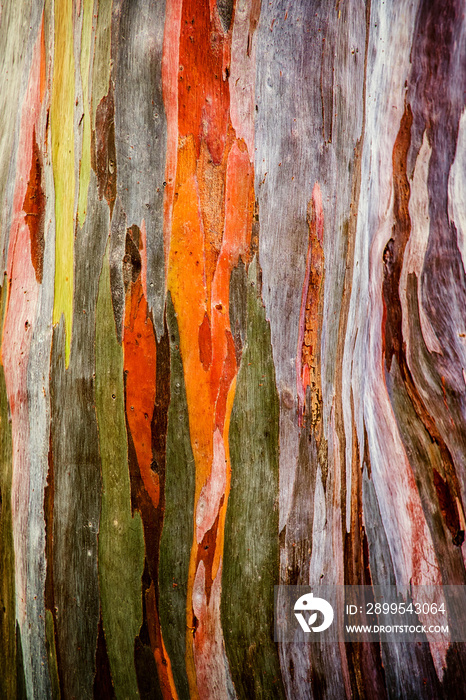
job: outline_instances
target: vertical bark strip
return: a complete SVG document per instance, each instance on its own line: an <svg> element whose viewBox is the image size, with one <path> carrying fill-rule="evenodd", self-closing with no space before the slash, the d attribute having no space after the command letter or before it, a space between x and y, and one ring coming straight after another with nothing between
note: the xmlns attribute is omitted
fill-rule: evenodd
<svg viewBox="0 0 466 700"><path fill-rule="evenodd" d="M186 651L186 602L188 590L188 576L191 546L194 532L194 485L195 475L193 454L190 440L185 387L177 322L170 294L167 295L167 323L170 340L170 405L168 414L167 439L164 525L160 545L160 569L159 580L160 602L160 619L167 651L171 660L174 680L179 698L189 698L189 689L185 663Z"/></svg>
<svg viewBox="0 0 466 700"><path fill-rule="evenodd" d="M57 649L61 687L63 696L92 697L98 627L100 612L97 557L101 502L101 461L95 403L95 325L99 278L109 225L108 205L98 200L95 176L90 174L94 195L90 202L84 227L79 232L74 254L76 263L74 306L74 333L69 366L66 367L65 327L63 320L54 330L51 369L51 396L52 402L51 425L54 480L53 546L54 601L57 626ZM80 647L82 653L76 658L75 647ZM83 608L88 612L84 617L80 612Z"/></svg>
<svg viewBox="0 0 466 700"><path fill-rule="evenodd" d="M131 447L129 457L133 508L140 512L144 530L146 575L147 581L143 583L150 647L154 655L163 697L170 698L175 690L170 661L165 650L159 619L157 586L159 563L159 547L163 520L165 477L165 439L162 437L169 397L165 384L169 373L167 350L168 340L166 330L160 341L156 342L154 327L147 303L143 281L146 269L146 254L142 232L134 225L127 231L126 244L126 305L123 340L126 425Z"/></svg>
<svg viewBox="0 0 466 700"><path fill-rule="evenodd" d="M54 51L55 56L52 95L50 111L52 158L54 173L56 234L56 257L55 294L53 322L58 323L63 313L65 321L65 346L67 367L70 357L72 327L74 279L73 250L75 185L75 152L73 124L75 84L73 46L73 0L66 0L56 7L54 33L55 40Z"/></svg>
<svg viewBox="0 0 466 700"><path fill-rule="evenodd" d="M277 584L279 571L278 528L278 425L279 407L270 342L270 332L261 300L260 271L256 258L250 265L247 281L247 300L245 346L238 378L229 432L232 470L231 488L225 526L225 542L222 587L223 594L221 606L226 650L237 698L285 698L281 677L277 650L273 637L273 586Z"/></svg>
<svg viewBox="0 0 466 700"><path fill-rule="evenodd" d="M147 300L153 315L155 329L158 339L163 333L165 281L163 237L163 201L166 148L166 123L162 93L162 49L164 29L165 2L152 0L118 0L113 3L112 46L112 57L114 61L116 158L120 174L118 181L117 193L127 217L129 227L136 223L140 228L144 219L148 233L147 248L147 268L150 281L147 290ZM101 74L96 68L96 77Z"/></svg>
<svg viewBox="0 0 466 700"><path fill-rule="evenodd" d="M102 611L101 634L105 634L107 650L115 691L116 698L138 698L136 674L133 657L135 640L142 622L142 605L140 593L140 583L143 569L144 549L143 530L139 512L132 513L131 505L124 406L123 367L123 351L117 340L110 293L110 279L107 243L107 253L104 259L100 279L96 315L96 407L102 468L102 498L99 539L99 582Z"/></svg>
<svg viewBox="0 0 466 700"><path fill-rule="evenodd" d="M0 368L0 411L1 441L0 522L2 536L0 542L0 557L2 614L0 619L1 631L1 654L0 689L3 697L16 697L16 675L10 671L16 667L16 616L15 593L15 556L13 530L11 498L12 478L12 439L3 364ZM8 292L8 283L5 275L1 289L1 324L3 329L3 323Z"/></svg>
<svg viewBox="0 0 466 700"><path fill-rule="evenodd" d="M20 154L18 158L16 178L13 196L13 213L7 259L8 297L3 326L2 355L11 421L13 446L13 465L11 499L15 548L16 610L17 623L22 635L23 669L27 692L48 692L49 682L45 661L45 627L39 616L44 612L40 599L43 594L43 580L41 569L44 565L42 504L40 465L38 475L34 474L34 467L40 459L32 449L34 442L34 421L30 411L36 394L28 388L28 370L33 361L32 340L38 329L37 316L41 277L41 258L43 251L44 202L42 188L42 169L35 138L42 133L42 102L44 98L44 45L43 22L38 22L32 33L34 37L31 64L26 74L26 96L20 113L19 142ZM29 567L28 546L32 540L39 550L34 557L36 567L32 572ZM29 616L32 621L25 626Z"/></svg>
<svg viewBox="0 0 466 700"><path fill-rule="evenodd" d="M185 380L191 442L196 469L194 513L195 525L188 581L186 658L190 691L193 697L216 697L218 693L228 694L231 682L225 660L223 637L220 620L220 605L225 513L227 508L230 477L228 431L237 371L235 348L229 318L229 286L231 272L240 255L247 257L251 234L253 194L253 174L251 146L233 128L230 110L230 74L233 69L232 32L224 28L216 6L206 2L195 4L186 0L181 6L178 62L169 65L178 77L177 114L177 161L174 190L167 194L172 207L168 265L168 284L177 316ZM192 337L198 339L197 348L191 344ZM174 107L170 102L167 112Z"/></svg>

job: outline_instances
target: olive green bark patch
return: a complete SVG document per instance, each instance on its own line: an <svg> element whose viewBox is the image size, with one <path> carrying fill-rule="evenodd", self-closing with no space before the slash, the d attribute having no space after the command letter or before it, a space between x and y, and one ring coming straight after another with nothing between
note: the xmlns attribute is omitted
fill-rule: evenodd
<svg viewBox="0 0 466 700"><path fill-rule="evenodd" d="M16 698L16 676L10 670L16 666L15 595L15 562L12 523L11 496L12 470L12 442L11 427L3 366L0 364L0 534L0 567L2 574L0 578L0 595L2 612L0 616L0 698ZM0 292L0 327L3 327L3 322L8 289L5 275L3 285Z"/></svg>
<svg viewBox="0 0 466 700"><path fill-rule="evenodd" d="M173 675L180 700L190 697L185 665L186 611L187 587L191 546L194 533L194 507L195 471L189 431L188 412L182 362L179 346L179 333L170 293L167 298L167 320L170 337L171 365L171 400L169 409L166 451L165 514L160 549L159 587L160 603L160 618L165 646L171 661Z"/></svg>
<svg viewBox="0 0 466 700"><path fill-rule="evenodd" d="M278 500L279 474L278 454L279 444L279 400L276 386L269 327L259 292L259 267L255 258L249 268L247 284L247 332L237 384L230 426L229 439L232 476L226 517L221 612L226 651L230 666L231 674L238 698L284 698L277 648L274 642L274 585L278 584L279 566Z"/></svg>
<svg viewBox="0 0 466 700"><path fill-rule="evenodd" d="M99 583L101 595L102 616L108 655L117 698L139 698L134 661L134 642L142 622L142 607L140 585L144 561L144 543L142 523L139 513L131 514L130 482L127 458L127 441L124 408L123 363L123 350L118 343L111 300L108 245L100 280L96 314L96 403L102 471L102 488L101 519L99 541Z"/></svg>
<svg viewBox="0 0 466 700"><path fill-rule="evenodd" d="M46 639L47 657L51 683L52 700L60 700L61 695L60 691L58 669L55 640L54 622L52 613L50 610L46 610Z"/></svg>

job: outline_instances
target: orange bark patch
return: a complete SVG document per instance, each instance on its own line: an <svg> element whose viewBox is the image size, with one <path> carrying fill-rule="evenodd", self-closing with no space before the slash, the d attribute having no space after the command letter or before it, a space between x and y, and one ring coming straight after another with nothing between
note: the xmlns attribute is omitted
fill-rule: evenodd
<svg viewBox="0 0 466 700"><path fill-rule="evenodd" d="M191 440L196 467L196 499L209 474L212 458L213 410L210 398L210 371L205 373L200 357L198 342L192 342L199 338L199 329L204 321L206 310L206 293L204 277L204 262L203 237L199 212L195 178L192 176L177 188L178 192L173 211L173 225L170 250L168 281L176 313L180 336L180 349L183 361L189 416ZM182 166L190 159L190 146L179 151L179 159L183 161Z"/></svg>
<svg viewBox="0 0 466 700"><path fill-rule="evenodd" d="M199 328L199 354L200 360L205 371L209 369L212 359L212 343L210 322L207 313L205 313L203 321Z"/></svg>
<svg viewBox="0 0 466 700"><path fill-rule="evenodd" d="M208 0L185 0L182 8L178 76L179 108L179 134L180 138L192 133L196 141L196 156L199 157L201 139L204 139L215 164L220 163L224 149L229 118L229 86L225 71L229 70L228 64L231 36L224 34L217 11L211 13Z"/></svg>
<svg viewBox="0 0 466 700"><path fill-rule="evenodd" d="M148 305L143 293L141 280L139 276L132 288L127 300L123 344L124 342L124 365L127 421L133 441L139 468L145 488L155 508L158 506L160 495L159 477L152 469L152 451L151 424L153 415L156 389L156 343L153 325L148 313Z"/></svg>

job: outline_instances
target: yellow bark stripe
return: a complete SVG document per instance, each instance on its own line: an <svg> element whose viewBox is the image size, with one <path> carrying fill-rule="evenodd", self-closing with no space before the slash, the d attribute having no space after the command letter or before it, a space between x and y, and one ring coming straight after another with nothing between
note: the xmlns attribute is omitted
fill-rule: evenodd
<svg viewBox="0 0 466 700"><path fill-rule="evenodd" d="M89 98L89 80L90 58L92 35L92 24L93 0L84 0L83 5L83 16L81 42L81 56L80 67L83 96L83 122L82 153L80 167L78 208L78 221L80 226L83 226L86 214L88 190L90 180L91 158L91 132Z"/></svg>
<svg viewBox="0 0 466 700"><path fill-rule="evenodd" d="M74 111L74 96L75 90L72 23L72 0L62 0L55 5L54 73L50 115L51 125L52 160L55 190L56 241L55 246L55 288L53 322L58 323L63 313L65 322L65 354L67 367L69 363L71 343L73 304L73 255L74 233L75 165L73 121Z"/></svg>

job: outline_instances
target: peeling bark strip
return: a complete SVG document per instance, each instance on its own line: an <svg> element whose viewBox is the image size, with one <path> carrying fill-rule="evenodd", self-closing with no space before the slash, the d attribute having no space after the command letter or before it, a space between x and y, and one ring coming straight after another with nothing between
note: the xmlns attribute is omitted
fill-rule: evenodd
<svg viewBox="0 0 466 700"><path fill-rule="evenodd" d="M306 265L306 272L301 305L299 334L297 358L297 367L298 385L297 390L301 420L306 408L306 391L310 386L311 405L308 409L311 415L311 422L314 427L320 422L321 406L320 354L321 336L321 329L324 265L323 240L324 222L320 186L316 183L313 190L312 199L308 206L309 244Z"/></svg>
<svg viewBox="0 0 466 700"><path fill-rule="evenodd" d="M0 696L9 698L233 700L237 698L449 698L466 696L464 646L427 634L426 644L278 645L273 640L274 584L395 586L407 596L412 584L466 585L466 322L466 101L466 18L461 0L373 0L326 3L237 0L63 0L53 3L5 0L0 11L0 244L3 274L0 297Z"/></svg>

